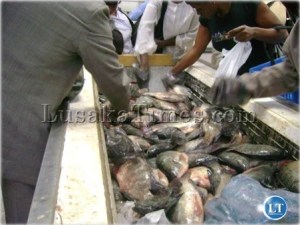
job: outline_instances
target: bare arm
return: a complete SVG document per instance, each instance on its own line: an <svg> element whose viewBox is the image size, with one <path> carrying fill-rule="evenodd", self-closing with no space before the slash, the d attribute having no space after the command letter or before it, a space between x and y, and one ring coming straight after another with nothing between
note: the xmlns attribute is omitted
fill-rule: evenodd
<svg viewBox="0 0 300 225"><path fill-rule="evenodd" d="M183 57L171 70L172 74L177 74L181 72L185 69L190 66L197 61L206 48L211 39L211 36L209 31L208 28L204 27L205 26L200 25L198 29L198 30L194 46L186 53Z"/></svg>
<svg viewBox="0 0 300 225"><path fill-rule="evenodd" d="M237 41L245 42L250 40L255 39L268 43L283 43L287 37L288 33L286 29L282 29L278 30L272 28L276 26L282 25L280 21L276 16L269 8L267 5L261 2L258 7L256 17L256 23L261 27L249 27L245 25L240 26L228 32L229 37L235 37Z"/></svg>
<svg viewBox="0 0 300 225"><path fill-rule="evenodd" d="M169 46L175 46L175 43L176 37L171 38L166 40L163 40L155 39L156 45L157 43L158 48L163 48Z"/></svg>

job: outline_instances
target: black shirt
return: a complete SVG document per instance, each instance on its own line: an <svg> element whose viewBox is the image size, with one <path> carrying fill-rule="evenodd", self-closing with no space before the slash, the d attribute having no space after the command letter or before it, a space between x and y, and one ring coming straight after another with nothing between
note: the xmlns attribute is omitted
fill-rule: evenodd
<svg viewBox="0 0 300 225"><path fill-rule="evenodd" d="M225 33L237 27L242 25L246 25L250 27L258 27L258 24L256 22L256 15L259 2L255 1L251 2L232 2L231 7L229 11L225 16L221 17L217 17L210 19L205 19L200 17L200 24L208 28L211 34L213 47L217 50L221 52L224 47L227 51L234 47L236 43L232 40L226 40L218 42L215 41L215 37L219 34ZM265 62L270 61L265 50L264 43L257 40L253 39L250 41L252 46L252 51L244 65L239 69L238 74L240 75L246 72L248 72L251 67L261 64Z"/></svg>

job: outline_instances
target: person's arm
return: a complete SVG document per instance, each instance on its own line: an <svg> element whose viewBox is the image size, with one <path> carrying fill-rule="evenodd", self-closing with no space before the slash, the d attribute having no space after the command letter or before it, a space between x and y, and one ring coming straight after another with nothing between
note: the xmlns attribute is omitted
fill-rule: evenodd
<svg viewBox="0 0 300 225"><path fill-rule="evenodd" d="M99 7L91 17L88 24L86 24L80 33L80 37L73 41L78 47L78 52L81 58L77 60L82 60L85 67L92 75L98 86L100 91L108 98L114 108L120 110L127 110L129 106L129 101L130 97L128 88L128 84L124 82L125 73L124 68L118 61L118 56L113 45L112 34L109 22L109 13L107 7Z"/></svg>
<svg viewBox="0 0 300 225"><path fill-rule="evenodd" d="M151 54L155 52L157 48L157 46L154 39L154 28L157 21L160 10L163 1L151 0L147 5L138 27L137 37L135 45L134 50L136 54L141 55L147 53L147 54Z"/></svg>
<svg viewBox="0 0 300 225"><path fill-rule="evenodd" d="M184 70L188 67L195 63L199 58L206 48L211 39L210 31L209 31L207 27L200 25L198 29L198 31L194 45L183 57L171 70L170 72L174 75L181 73Z"/></svg>
<svg viewBox="0 0 300 225"><path fill-rule="evenodd" d="M216 80L211 90L211 96L213 104L224 105L244 104L251 98L267 97L274 96L294 90L299 87L299 21L295 25L284 45L283 49L286 55L286 60L282 63L266 68L254 74L244 74L237 79L232 79L220 78Z"/></svg>
<svg viewBox="0 0 300 225"><path fill-rule="evenodd" d="M295 26L287 40L284 45L283 49L285 53L286 57L286 61L282 63L266 68L254 75L244 75L240 77L241 82L246 85L247 89L251 94L251 96L255 98L260 97L264 97L273 96L295 90L299 85L299 69L298 65L299 59L299 33L298 35L299 27L299 21Z"/></svg>
<svg viewBox="0 0 300 225"><path fill-rule="evenodd" d="M269 8L267 5L262 2L260 2L257 9L256 18L256 22L259 27L251 27L244 25L238 27L228 32L229 37L234 37L237 41L244 42L254 39L262 41L268 43L283 43L287 37L288 33L286 29L281 29L277 30L272 27L274 27L282 25L280 21Z"/></svg>
<svg viewBox="0 0 300 225"><path fill-rule="evenodd" d="M154 39L157 45L158 50L160 48L164 48L170 46L175 46L175 43L176 37L172 37L172 38L165 40Z"/></svg>

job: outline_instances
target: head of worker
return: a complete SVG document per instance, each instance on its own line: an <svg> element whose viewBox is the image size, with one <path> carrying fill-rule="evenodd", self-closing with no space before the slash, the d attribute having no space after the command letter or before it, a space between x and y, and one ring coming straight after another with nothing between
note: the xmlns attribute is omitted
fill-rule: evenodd
<svg viewBox="0 0 300 225"><path fill-rule="evenodd" d="M118 0L106 0L105 2L107 6L108 6L110 11L110 15L115 15L119 4L121 2Z"/></svg>
<svg viewBox="0 0 300 225"><path fill-rule="evenodd" d="M220 13L221 12L220 3L219 1L214 1L210 0L212 1L186 1L187 4L191 5L197 12L200 16L206 19L210 19L214 17Z"/></svg>

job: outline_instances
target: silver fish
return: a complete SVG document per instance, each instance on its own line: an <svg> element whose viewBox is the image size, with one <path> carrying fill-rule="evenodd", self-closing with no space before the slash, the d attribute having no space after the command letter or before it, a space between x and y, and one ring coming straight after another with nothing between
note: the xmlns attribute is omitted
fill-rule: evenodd
<svg viewBox="0 0 300 225"><path fill-rule="evenodd" d="M150 134L159 130L161 130L170 127L174 127L178 128L186 134L186 133L190 133L192 131L196 128L200 126L200 124L195 120L191 120L187 122L182 121L184 122L165 123L157 124L152 126L147 129L144 130L145 133Z"/></svg>
<svg viewBox="0 0 300 225"><path fill-rule="evenodd" d="M187 97L190 98L192 97L192 93L191 89L188 88L184 86L180 85L174 85L172 89L170 89L179 95L182 95Z"/></svg>
<svg viewBox="0 0 300 225"><path fill-rule="evenodd" d="M178 181L181 185L180 190L182 194L178 202L175 206L170 216L171 221L176 224L200 224L203 222L204 216L204 211L203 202L198 190L196 186L189 178L189 176L184 176Z"/></svg>
<svg viewBox="0 0 300 225"><path fill-rule="evenodd" d="M222 129L221 124L213 122L213 121L204 120L202 124L204 132L204 136L203 138L206 145L209 145L216 141L221 135L221 131Z"/></svg>
<svg viewBox="0 0 300 225"><path fill-rule="evenodd" d="M185 101L185 96L172 93L168 92L148 92L143 94L144 96L148 96L153 97L160 100L174 103L181 102Z"/></svg>
<svg viewBox="0 0 300 225"><path fill-rule="evenodd" d="M212 173L212 172L209 168L201 166L199 167L195 167L188 170L189 176L189 177L197 186L202 187L209 190L211 188L210 177Z"/></svg>
<svg viewBox="0 0 300 225"><path fill-rule="evenodd" d="M163 101L164 100L155 99L154 104L155 107L163 110L175 112L177 114L181 113L180 112L179 110L174 103Z"/></svg>
<svg viewBox="0 0 300 225"><path fill-rule="evenodd" d="M188 156L184 153L177 152L173 151L165 151L167 152L160 153L157 157L157 165L160 170L165 173L169 180L173 180L175 178L180 178L188 169Z"/></svg>
<svg viewBox="0 0 300 225"><path fill-rule="evenodd" d="M250 156L254 156L258 158L266 159L270 160L271 159L281 159L285 157L285 153L283 149L280 149L269 145L249 144L241 144L239 145L235 145L231 147L228 151L233 151L237 152Z"/></svg>
<svg viewBox="0 0 300 225"><path fill-rule="evenodd" d="M244 155L239 154L235 152L231 152L225 151L227 152L223 152L219 155L218 156L221 161L226 164L238 170L239 171L244 171L248 169L256 166L263 161L258 159L253 159L248 157Z"/></svg>
<svg viewBox="0 0 300 225"><path fill-rule="evenodd" d="M160 179L154 173L153 169L151 167L144 159L138 157L133 159L128 160L119 167L116 173L116 178L118 182L120 189L121 193L129 200L133 200L142 201L154 197L150 190L153 188L153 184L159 184L160 188L165 187L167 180L165 177L161 183ZM161 172L160 177L164 176Z"/></svg>
<svg viewBox="0 0 300 225"><path fill-rule="evenodd" d="M300 189L299 167L299 160L288 163L288 164L281 167L280 169L277 177L280 183L290 191L294 192L299 193Z"/></svg>
<svg viewBox="0 0 300 225"><path fill-rule="evenodd" d="M203 139L195 139L193 140L188 142L184 144L183 145L176 148L175 151L182 152L190 152L196 149L200 146L204 144L204 143Z"/></svg>
<svg viewBox="0 0 300 225"><path fill-rule="evenodd" d="M141 137L132 135L128 135L128 137L131 141L135 143L144 151L146 151L151 145L148 141Z"/></svg>
<svg viewBox="0 0 300 225"><path fill-rule="evenodd" d="M142 115L144 116L139 116L135 118L131 121L131 125L135 127L136 128L140 129L145 127L149 127L150 125L154 124L155 120L155 118L153 116L149 115Z"/></svg>

